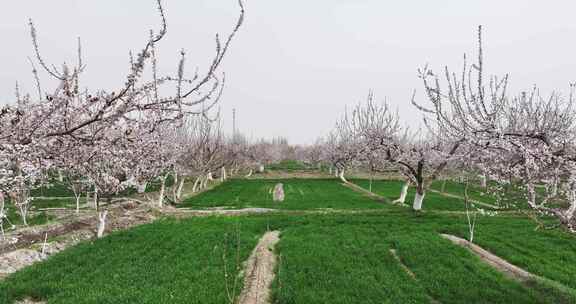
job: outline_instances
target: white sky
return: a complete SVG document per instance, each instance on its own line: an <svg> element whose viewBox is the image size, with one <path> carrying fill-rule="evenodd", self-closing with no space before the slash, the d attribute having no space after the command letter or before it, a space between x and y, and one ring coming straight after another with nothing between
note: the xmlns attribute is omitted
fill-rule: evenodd
<svg viewBox="0 0 576 304"><path fill-rule="evenodd" d="M510 73L511 91L518 91L536 84L546 93L555 88L566 93L569 82L575 81L576 27L574 20L576 1L478 0L415 0L393 1L371 0L246 0L247 18L221 69L227 73L227 85L221 107L224 114L226 128L230 130L232 108L237 108L239 130L254 137L287 136L292 143L312 143L315 138L328 132L344 110L363 100L370 88L374 89L377 98L386 99L399 110L406 123L419 123L420 115L409 103L413 89L421 93L422 87L415 70L427 63L437 72L446 64L456 72L460 71L463 52L475 56L476 26L484 25L485 65L490 74ZM148 29L157 27L158 21L154 0L107 0L91 1L69 0L21 0L5 2L0 11L0 101L13 101L15 81L19 81L22 87L31 92L33 83L27 56L33 55L26 21L32 17L38 29L42 51L46 60L54 64L75 60L76 37L81 36L87 68L84 84L90 87L111 89L124 82L128 67L128 50L138 50L148 37ZM237 18L236 0L164 0L168 22L168 35L160 47L160 67L162 71L174 71L177 65L179 49L184 48L188 54L187 68L190 73L196 66L205 67L213 55L215 33L227 34ZM43 80L43 87L49 87L49 82Z"/></svg>

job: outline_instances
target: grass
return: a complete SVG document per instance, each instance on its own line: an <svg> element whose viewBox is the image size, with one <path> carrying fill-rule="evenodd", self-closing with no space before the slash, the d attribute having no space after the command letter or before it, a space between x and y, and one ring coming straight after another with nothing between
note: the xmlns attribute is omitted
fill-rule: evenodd
<svg viewBox="0 0 576 304"><path fill-rule="evenodd" d="M372 209L391 208L386 205L375 201L348 189L335 179L307 179L257 180L232 179L206 192L185 200L180 207L203 208L217 207L240 208L255 207L296 210L305 210L331 208L336 209ZM286 199L282 202L273 202L271 191L277 183L283 183Z"/></svg>
<svg viewBox="0 0 576 304"><path fill-rule="evenodd" d="M437 180L431 183L431 188L438 191L441 191L443 187L442 186L444 183L444 192L447 193L464 197L465 184L454 181L448 180ZM485 189L477 185L473 184L469 184L468 189L468 195L470 199L490 204L495 204L497 199L490 194L486 193Z"/></svg>
<svg viewBox="0 0 576 304"><path fill-rule="evenodd" d="M4 229L10 229L10 224L15 225L23 225L22 219L16 208L12 205L7 205L5 211L9 222L3 222ZM36 212L28 216L27 220L27 224L30 226L41 225L47 223L53 218L45 212L43 211L41 212Z"/></svg>
<svg viewBox="0 0 576 304"><path fill-rule="evenodd" d="M74 197L74 194L65 183L61 182L60 183L57 179L53 179L47 184L39 187L30 191L30 197L48 197L52 198L61 197L68 197L66 198ZM148 183L145 192L155 192L160 190L161 185L160 180L156 179ZM130 187L118 193L116 196L128 196L136 193L136 188ZM171 187L174 183L174 178L172 175L168 175L166 182L166 187Z"/></svg>
<svg viewBox="0 0 576 304"><path fill-rule="evenodd" d="M67 198L61 198L59 199L34 199L32 202L32 207L27 219L27 222L29 226L41 225L47 223L53 218L44 211L35 211L39 208L75 208L75 200ZM23 222L17 208L7 199L5 206L5 210L8 218L9 223L4 222L4 228L6 229L10 228L10 224L17 225L22 225Z"/></svg>
<svg viewBox="0 0 576 304"><path fill-rule="evenodd" d="M53 198L48 199L44 198L37 198L32 201L32 206L36 208L76 208L76 202L75 198ZM81 205L86 203L85 197L82 197L80 201Z"/></svg>
<svg viewBox="0 0 576 304"><path fill-rule="evenodd" d="M511 280L484 263L467 250L439 237L438 232L462 233L465 229L464 217L429 213L416 215L404 209L390 209L374 213L354 215L316 215L294 216L281 215L199 218L183 220L168 219L110 235L94 242L85 242L17 273L0 283L0 304L27 297L46 300L54 303L227 303L224 264L228 270L228 287L232 289L234 278L239 275L238 264L246 259L259 238L268 228L281 230L281 239L276 249L279 256L276 279L273 284L273 303L429 303L429 296L443 303L570 303L574 300L538 284L526 286ZM539 238L527 251L516 249L501 253L508 260L512 254L535 266L530 270L538 274L545 273L547 278L558 279L551 274L561 271L535 262L547 258L551 264L568 265L563 272L568 280L576 274L574 254L561 257L550 252L572 249L573 238L559 231L549 232L534 231L526 219L515 217L482 217L479 221L478 239L490 243L499 237L493 232L511 221L509 232L519 236L507 242L513 248ZM389 252L394 248L403 262L416 276L411 277ZM241 285L239 281L234 295L238 295ZM543 251L536 246L544 246L550 251ZM239 233L240 246L236 247Z"/></svg>
<svg viewBox="0 0 576 304"><path fill-rule="evenodd" d="M462 216L433 214L415 215L405 210L396 212L388 211L378 214L347 216L335 215L320 217L306 217L284 229L278 249L281 259L277 278L274 284L274 303L357 303L361 299L363 303L429 303L428 296L444 303L571 303L576 300L536 283L526 286L506 278L465 249L439 237L438 232L451 232L459 234L466 230L465 220ZM515 251L535 267L531 270L538 274L550 274L545 266L537 263L536 253L540 253L542 258L548 258L550 264L576 263L576 255L567 255L565 259L536 250L536 246L548 246L552 251L572 249L573 238L557 230L564 238L559 239L551 234L545 234L531 252ZM519 247L541 233L533 230L528 220L515 217L482 217L479 221L479 232L487 239L498 235L499 228L509 222L515 222L514 230L521 236L509 241ZM402 260L415 275L415 279L410 277L391 256L389 249L395 249ZM564 274L576 275L576 269L570 266L564 270ZM508 259L510 253L502 255Z"/></svg>
<svg viewBox="0 0 576 304"><path fill-rule="evenodd" d="M44 208L65 208L76 209L76 203L73 192L63 183L54 178L49 184L37 188L30 191L30 195L33 199L31 209L33 211ZM5 207L9 223L4 222L4 228L8 229L10 224L22 226L23 222L16 207L7 199ZM45 211L35 212L27 218L28 225L31 226L44 224L53 219ZM146 192L154 192L160 190L160 182L156 180L148 184ZM115 196L128 196L136 193L136 189L129 188ZM171 187L174 183L173 176L169 176L166 180L166 186ZM84 192L81 198L81 204L86 204Z"/></svg>
<svg viewBox="0 0 576 304"><path fill-rule="evenodd" d="M467 238L466 217L461 214L434 212L414 213L408 209L377 203L341 185L335 180L232 180L186 201L186 205L196 208L223 206L238 208L250 206L308 210L329 206L342 209L377 209L353 214L296 215L276 214L235 217L213 217L182 220L167 219L111 235L94 242L86 242L51 257L46 261L25 269L0 282L0 303L10 303L16 299L31 297L57 303L227 303L226 285L231 286L240 272L237 266L246 259L261 235L268 229L280 229L281 239L276 249L279 259L276 278L272 286L273 304L307 303L430 303L430 297L442 303L576 303L576 237L559 229L535 231L536 224L529 219L516 215L478 216L474 242L516 265L547 279L547 283L533 282L522 284L507 278L467 250L440 237L438 233L448 233ZM269 190L278 182L283 182L287 193L285 202L277 206L271 204ZM381 193L398 193L402 182L373 184ZM394 249L404 265L414 273L413 278L389 252ZM423 206L443 207L432 198ZM230 275L224 279L224 264ZM567 288L560 293L559 283ZM237 286L234 295L241 289Z"/></svg>
<svg viewBox="0 0 576 304"><path fill-rule="evenodd" d="M289 171L287 172L296 171L300 171L317 170L317 168L315 168L311 167L304 163L300 161L294 160L283 160L279 162L267 165L265 169L276 171Z"/></svg>
<svg viewBox="0 0 576 304"><path fill-rule="evenodd" d="M37 188L30 191L30 196L33 197L73 197L74 193L63 183L55 180L48 184Z"/></svg>
<svg viewBox="0 0 576 304"><path fill-rule="evenodd" d="M237 288L233 292L234 280L239 274L238 262L246 259L267 226L264 220L243 221L233 218L219 218L178 220L164 220L125 231L116 233L94 242L86 242L51 257L45 261L22 270L0 283L0 303L11 303L16 299L27 297L56 303L227 303L226 281L233 296L238 294L243 280L238 280ZM225 280L224 265L227 265L228 276Z"/></svg>
<svg viewBox="0 0 576 304"><path fill-rule="evenodd" d="M535 230L536 224L527 218L485 217L478 226L475 237L475 243L497 255L503 257L513 264L521 267L532 273L557 281L576 290L576 281L573 280L576 275L576 237L559 229L541 229ZM463 237L467 235L464 229L452 229L446 231Z"/></svg>
<svg viewBox="0 0 576 304"><path fill-rule="evenodd" d="M461 211L465 211L466 209L463 199L453 197L445 196L441 194L430 191L427 191L423 202L422 209L425 210ZM404 182L397 180L372 180L372 192L384 197L391 201L397 199L400 195L401 189ZM366 179L353 179L350 181L365 189L370 189L370 181ZM407 194L405 203L411 205L414 199L416 191L414 187L410 187ZM483 206L481 207L485 209L492 209Z"/></svg>
<svg viewBox="0 0 576 304"><path fill-rule="evenodd" d="M526 210L530 208L526 200L526 190L515 184L512 185L508 184L499 186L496 182L492 181L488 183L488 188L484 188L476 184L470 183L468 187L468 195L473 200L490 204L495 205L504 210ZM432 183L431 188L438 191L442 191L442 186L444 183L444 192L450 194L464 197L465 184L459 182L448 180L437 180ZM549 207L557 207L566 208L566 198L561 196L550 200L548 204ZM543 186L538 185L534 188L537 194L535 202L540 203L546 195L546 191ZM500 188L504 189L500 193L499 198L493 192Z"/></svg>

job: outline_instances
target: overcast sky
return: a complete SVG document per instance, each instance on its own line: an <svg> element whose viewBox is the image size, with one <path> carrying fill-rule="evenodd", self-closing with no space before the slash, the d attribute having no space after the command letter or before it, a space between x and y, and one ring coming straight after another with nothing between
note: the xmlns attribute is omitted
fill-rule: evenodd
<svg viewBox="0 0 576 304"><path fill-rule="evenodd" d="M576 80L576 24L574 20L576 1L478 0L415 0L393 1L371 0L246 0L246 21L222 66L227 76L227 85L221 106L227 129L231 129L231 108L237 108L239 130L253 138L262 137L285 136L293 143L311 143L319 136L328 132L345 109L363 100L369 89L373 89L378 99L385 99L399 110L406 123L418 124L421 116L410 104L410 97L414 89L421 93L423 89L415 71L427 63L436 71L447 65L457 72L461 69L462 54L475 55L476 26L484 25L485 65L489 74L510 73L510 90L518 91L536 84L547 94L554 88L566 93L569 83ZM81 36L87 68L83 83L92 89L99 88L112 89L123 83L128 70L128 50L139 50L147 38L149 29L156 28L159 23L154 0L106 0L92 1L70 0L21 0L5 2L0 11L0 101L13 101L15 81L19 81L24 89L31 91L33 82L27 57L33 55L27 26L28 18L32 18L37 26L43 55L48 62L55 64L75 60L76 37ZM235 0L164 0L168 22L168 35L160 46L160 71L170 72L176 70L179 50L184 47L188 54L187 68L190 72L197 66L201 69L206 67L213 54L215 33L227 34L235 22L238 10ZM45 87L52 83L43 81Z"/></svg>

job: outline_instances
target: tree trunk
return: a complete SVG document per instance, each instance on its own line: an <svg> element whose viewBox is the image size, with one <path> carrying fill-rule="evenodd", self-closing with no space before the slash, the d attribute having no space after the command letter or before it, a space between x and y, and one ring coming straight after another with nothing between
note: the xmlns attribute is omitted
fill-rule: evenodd
<svg viewBox="0 0 576 304"><path fill-rule="evenodd" d="M446 180L445 178L442 182L441 189L441 193L445 193L446 181Z"/></svg>
<svg viewBox="0 0 576 304"><path fill-rule="evenodd" d="M209 181L213 181L213 177L212 172L208 172L207 175L206 180Z"/></svg>
<svg viewBox="0 0 576 304"><path fill-rule="evenodd" d="M7 217L4 210L5 206L5 201L3 193L0 190L0 238L1 236L0 240L4 240L5 239L4 228L3 229L4 219Z"/></svg>
<svg viewBox="0 0 576 304"><path fill-rule="evenodd" d="M264 165L259 165L258 170L259 173L264 173L265 168Z"/></svg>
<svg viewBox="0 0 576 304"><path fill-rule="evenodd" d="M72 191L76 200L76 214L79 214L80 204L80 200L82 195L81 188L80 184L74 184L73 182L71 189L72 187Z"/></svg>
<svg viewBox="0 0 576 304"><path fill-rule="evenodd" d="M251 176L253 172L253 171L251 168L249 172L246 176L247 177L251 177Z"/></svg>
<svg viewBox="0 0 576 304"><path fill-rule="evenodd" d="M481 180L481 187L485 189L487 188L487 175L484 171L483 174L480 176Z"/></svg>
<svg viewBox="0 0 576 304"><path fill-rule="evenodd" d="M221 169L221 180L222 182L226 180L227 178L226 173L226 169L224 165Z"/></svg>
<svg viewBox="0 0 576 304"><path fill-rule="evenodd" d="M342 182L346 183L348 182L344 176L345 171L346 170L343 169L339 170L339 177L342 181Z"/></svg>
<svg viewBox="0 0 576 304"><path fill-rule="evenodd" d="M551 191L551 195L552 197L556 197L558 194L558 180L555 178L553 182L552 188Z"/></svg>
<svg viewBox="0 0 576 304"><path fill-rule="evenodd" d="M192 192L195 193L198 191L199 181L200 183L200 177L197 177L193 185L193 187Z"/></svg>
<svg viewBox="0 0 576 304"><path fill-rule="evenodd" d="M202 190L207 188L208 184L208 179L207 177L203 177L202 179L201 177L201 181L200 185L201 185L200 189L202 189Z"/></svg>
<svg viewBox="0 0 576 304"><path fill-rule="evenodd" d="M94 195L93 197L94 207L97 211L98 209L98 191L96 186L94 189Z"/></svg>
<svg viewBox="0 0 576 304"><path fill-rule="evenodd" d="M105 229L108 210L104 210L100 212L99 211L98 217L99 223L98 221L97 234L97 238L101 238L103 236Z"/></svg>
<svg viewBox="0 0 576 304"><path fill-rule="evenodd" d="M407 180L403 185L401 191L400 197L392 202L397 203L404 204L405 202L410 183Z"/></svg>
<svg viewBox="0 0 576 304"><path fill-rule="evenodd" d="M179 184L180 183L178 174L176 170L175 170L173 174L174 178L173 184L171 188L172 190L172 196L175 202L177 202L178 201L177 192Z"/></svg>
<svg viewBox="0 0 576 304"><path fill-rule="evenodd" d="M560 178L559 175L559 169L557 168L556 167L554 171L553 182L551 192L551 196L555 198L558 194L558 186Z"/></svg>
<svg viewBox="0 0 576 304"><path fill-rule="evenodd" d="M160 177L161 183L160 191L158 199L158 207L162 208L163 206L164 197L165 193L167 174Z"/></svg>
<svg viewBox="0 0 576 304"><path fill-rule="evenodd" d="M19 207L20 213L22 220L24 226L28 226L27 220L27 216L28 210L27 212L27 207L25 206L20 205Z"/></svg>
<svg viewBox="0 0 576 304"><path fill-rule="evenodd" d="M139 183L136 185L137 191L137 193L145 193L147 186L147 182L145 181L141 183Z"/></svg>
<svg viewBox="0 0 576 304"><path fill-rule="evenodd" d="M527 190L528 200L527 200L530 207L531 207L534 209L538 209L538 207L536 204L536 194L534 186L534 184L530 182L527 185Z"/></svg>
<svg viewBox="0 0 576 304"><path fill-rule="evenodd" d="M176 194L177 201L178 200L180 200L182 196L182 192L185 181L185 180L186 179L182 178L179 183L178 188Z"/></svg>
<svg viewBox="0 0 576 304"><path fill-rule="evenodd" d="M81 193L77 193L79 194L75 194L76 202L76 214L79 214L80 206Z"/></svg>
<svg viewBox="0 0 576 304"><path fill-rule="evenodd" d="M415 211L419 211L422 209L422 205L425 195L425 191L423 187L423 185L418 185L417 188L416 195L414 199L413 206L413 210Z"/></svg>

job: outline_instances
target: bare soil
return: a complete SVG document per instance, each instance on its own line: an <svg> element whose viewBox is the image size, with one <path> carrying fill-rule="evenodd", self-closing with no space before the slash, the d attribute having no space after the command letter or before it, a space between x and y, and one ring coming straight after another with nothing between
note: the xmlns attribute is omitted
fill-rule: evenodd
<svg viewBox="0 0 576 304"><path fill-rule="evenodd" d="M274 250L275 245L279 240L280 231L271 231L265 233L260 240L256 247L253 251L247 262L244 281L244 288L240 296L239 304L265 304L270 303L270 287L274 278L274 270L276 266L277 260Z"/></svg>
<svg viewBox="0 0 576 304"><path fill-rule="evenodd" d="M441 234L441 236L449 240L455 244L468 248L470 250L478 256L484 261L509 277L516 280L524 282L532 280L536 278L536 276L521 268L512 264L505 260L497 256L477 245L469 242L469 241L458 237L453 235L445 234Z"/></svg>
<svg viewBox="0 0 576 304"><path fill-rule="evenodd" d="M348 183L343 183L341 184L355 191L365 195L379 202L392 204L392 202L386 198L384 197L369 191L353 183L347 182Z"/></svg>

